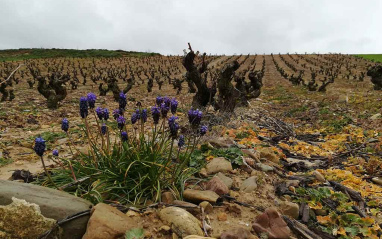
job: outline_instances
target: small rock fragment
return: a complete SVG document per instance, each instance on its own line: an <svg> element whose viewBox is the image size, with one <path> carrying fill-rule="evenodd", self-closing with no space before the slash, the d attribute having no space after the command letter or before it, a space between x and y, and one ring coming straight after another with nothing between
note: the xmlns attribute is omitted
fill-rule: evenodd
<svg viewBox="0 0 382 239"><path fill-rule="evenodd" d="M229 189L232 187L233 181L230 177L228 177L222 173L220 172L215 175L215 176L219 177Z"/></svg>
<svg viewBox="0 0 382 239"><path fill-rule="evenodd" d="M257 169L258 167L261 171L265 172L269 172L274 170L274 168L268 165L261 163L256 163Z"/></svg>
<svg viewBox="0 0 382 239"><path fill-rule="evenodd" d="M212 212L213 211L213 207L209 202L205 201L202 202L198 205L203 208L204 212L207 213L207 214Z"/></svg>
<svg viewBox="0 0 382 239"><path fill-rule="evenodd" d="M312 175L320 182L325 182L326 180L324 176L319 172L316 170L314 171L313 171Z"/></svg>
<svg viewBox="0 0 382 239"><path fill-rule="evenodd" d="M280 204L280 206L282 214L289 216L295 219L298 219L299 215L299 205L295 203L287 201L282 201Z"/></svg>
<svg viewBox="0 0 382 239"><path fill-rule="evenodd" d="M163 192L161 198L162 202L167 204L171 204L173 203L175 199L174 195L170 192Z"/></svg>
<svg viewBox="0 0 382 239"><path fill-rule="evenodd" d="M289 238L290 234L290 230L286 223L285 222L280 216L280 215L275 208L267 208L264 213L256 217L255 221L252 225L252 227L259 236L263 233L267 233L269 239L270 238L274 239L276 238L281 239L285 239Z"/></svg>
<svg viewBox="0 0 382 239"><path fill-rule="evenodd" d="M227 219L227 214L223 212L222 212L217 215L217 219L220 221L226 221Z"/></svg>
<svg viewBox="0 0 382 239"><path fill-rule="evenodd" d="M244 181L243 182L241 186L240 185L240 190L245 192L249 192L248 193L253 191L257 189L257 182L256 184L257 178L254 176L248 178Z"/></svg>
<svg viewBox="0 0 382 239"><path fill-rule="evenodd" d="M159 212L159 216L161 220L171 227L171 228L178 236L183 237L190 235L196 235L203 236L203 232L201 228L201 222L197 219L191 214L185 210L181 208L175 207L168 207L163 209Z"/></svg>
<svg viewBox="0 0 382 239"><path fill-rule="evenodd" d="M213 191L219 195L229 194L229 189L219 177L215 176L209 181L208 182L205 189Z"/></svg>
<svg viewBox="0 0 382 239"><path fill-rule="evenodd" d="M220 172L227 172L233 170L232 165L228 160L223 157L213 158L206 166L206 169L208 174L212 174Z"/></svg>
<svg viewBox="0 0 382 239"><path fill-rule="evenodd" d="M192 202L199 203L203 201L207 201L211 203L216 203L219 198L219 195L212 191L207 190L203 191L190 189L186 189L183 194L184 199L190 202Z"/></svg>
<svg viewBox="0 0 382 239"><path fill-rule="evenodd" d="M158 232L165 235L169 235L171 232L171 228L169 226L165 225L164 225L160 227L158 231L160 231Z"/></svg>
<svg viewBox="0 0 382 239"><path fill-rule="evenodd" d="M375 177L373 178L372 179L372 180L374 183L382 186L382 178L380 177Z"/></svg>

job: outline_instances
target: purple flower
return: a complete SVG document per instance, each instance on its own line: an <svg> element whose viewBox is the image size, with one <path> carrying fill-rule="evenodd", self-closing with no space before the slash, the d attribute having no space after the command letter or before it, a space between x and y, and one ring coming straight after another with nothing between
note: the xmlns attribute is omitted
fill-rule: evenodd
<svg viewBox="0 0 382 239"><path fill-rule="evenodd" d="M89 108L93 109L95 106L95 102L97 98L95 94L93 93L88 93L87 95L87 99L89 106Z"/></svg>
<svg viewBox="0 0 382 239"><path fill-rule="evenodd" d="M171 99L169 97L165 96L164 98L163 96L163 103L167 106L165 107L170 107L171 103Z"/></svg>
<svg viewBox="0 0 382 239"><path fill-rule="evenodd" d="M178 101L174 98L172 98L171 103L171 113L174 114L176 113L178 105Z"/></svg>
<svg viewBox="0 0 382 239"><path fill-rule="evenodd" d="M86 118L88 114L88 102L86 97L81 97L80 100L80 114L82 118Z"/></svg>
<svg viewBox="0 0 382 239"><path fill-rule="evenodd" d="M122 142L126 142L128 140L128 136L127 132L121 132L121 138Z"/></svg>
<svg viewBox="0 0 382 239"><path fill-rule="evenodd" d="M121 92L119 96L119 108L125 110L127 103L126 95L122 92Z"/></svg>
<svg viewBox="0 0 382 239"><path fill-rule="evenodd" d="M38 156L42 157L45 151L46 147L45 141L46 142L43 138L39 137L35 139L35 143L34 150Z"/></svg>
<svg viewBox="0 0 382 239"><path fill-rule="evenodd" d="M189 122L192 126L198 126L200 124L202 116L202 112L197 109L197 110L190 109L188 112L188 116Z"/></svg>
<svg viewBox="0 0 382 239"><path fill-rule="evenodd" d="M106 107L103 111L103 117L105 121L106 119L106 122L109 118L109 111Z"/></svg>
<svg viewBox="0 0 382 239"><path fill-rule="evenodd" d="M159 107L155 106L151 108L152 117L153 117L154 124L158 124L159 123L160 115L160 111Z"/></svg>
<svg viewBox="0 0 382 239"><path fill-rule="evenodd" d="M185 139L183 135L180 135L179 139L178 140L178 147L181 148L183 147L185 143Z"/></svg>
<svg viewBox="0 0 382 239"><path fill-rule="evenodd" d="M160 111L163 118L166 118L169 110L169 107L165 105L167 104L163 103L162 103L160 107Z"/></svg>
<svg viewBox="0 0 382 239"><path fill-rule="evenodd" d="M69 122L65 117L62 121L61 128L64 132L67 132L69 128Z"/></svg>
<svg viewBox="0 0 382 239"><path fill-rule="evenodd" d="M105 123L103 123L103 125L101 127L101 131L102 135L105 135L107 132L107 127Z"/></svg>
<svg viewBox="0 0 382 239"><path fill-rule="evenodd" d="M143 109L141 113L141 118L143 122L143 123L147 122L147 109Z"/></svg>
<svg viewBox="0 0 382 239"><path fill-rule="evenodd" d="M160 96L159 96L157 97L156 98L156 102L157 106L160 106L162 104L163 100L164 99Z"/></svg>
<svg viewBox="0 0 382 239"><path fill-rule="evenodd" d="M170 128L170 134L173 139L175 139L177 136L178 131L179 127L178 123L176 123L176 120L179 118L175 116L171 116L168 120L169 130Z"/></svg>
<svg viewBox="0 0 382 239"><path fill-rule="evenodd" d="M137 114L136 112L132 114L131 119L131 123L134 124L137 122L140 116L139 113L139 109Z"/></svg>
<svg viewBox="0 0 382 239"><path fill-rule="evenodd" d="M204 126L201 126L200 131L200 135L202 136L206 134L208 130L208 127L206 125L202 125Z"/></svg>
<svg viewBox="0 0 382 239"><path fill-rule="evenodd" d="M117 119L121 114L120 109L115 109L113 112L113 116L116 121Z"/></svg>
<svg viewBox="0 0 382 239"><path fill-rule="evenodd" d="M53 156L57 156L55 157L59 156L59 151L56 149L55 148L52 152Z"/></svg>
<svg viewBox="0 0 382 239"><path fill-rule="evenodd" d="M97 107L96 110L95 109L97 115L100 120L102 120L104 117L104 111L101 107Z"/></svg>
<svg viewBox="0 0 382 239"><path fill-rule="evenodd" d="M118 128L121 130L124 126L125 124L125 118L123 116L119 116L117 119Z"/></svg>

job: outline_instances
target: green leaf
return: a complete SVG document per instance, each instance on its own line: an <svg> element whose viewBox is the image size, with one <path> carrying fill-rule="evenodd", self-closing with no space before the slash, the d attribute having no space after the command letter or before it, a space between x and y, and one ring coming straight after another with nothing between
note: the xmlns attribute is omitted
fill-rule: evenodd
<svg viewBox="0 0 382 239"><path fill-rule="evenodd" d="M141 228L135 228L128 230L125 235L125 239L143 239L144 237L144 230Z"/></svg>
<svg viewBox="0 0 382 239"><path fill-rule="evenodd" d="M349 233L353 236L357 235L359 232L359 228L357 227L345 227L345 229L344 227L345 231Z"/></svg>

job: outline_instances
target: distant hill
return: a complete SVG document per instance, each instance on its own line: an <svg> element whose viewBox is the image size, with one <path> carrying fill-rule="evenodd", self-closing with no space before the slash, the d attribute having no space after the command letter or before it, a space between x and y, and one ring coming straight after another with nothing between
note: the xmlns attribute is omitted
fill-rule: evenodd
<svg viewBox="0 0 382 239"><path fill-rule="evenodd" d="M139 57L161 55L158 53L151 53L130 51L118 50L94 49L81 50L71 49L58 49L54 48L50 49L36 48L21 48L19 49L14 49L0 50L0 61L15 61L29 59L47 58L68 57L84 58L87 57Z"/></svg>
<svg viewBox="0 0 382 239"><path fill-rule="evenodd" d="M365 58L366 59L370 60L374 62L382 62L382 54L357 54L356 56Z"/></svg>

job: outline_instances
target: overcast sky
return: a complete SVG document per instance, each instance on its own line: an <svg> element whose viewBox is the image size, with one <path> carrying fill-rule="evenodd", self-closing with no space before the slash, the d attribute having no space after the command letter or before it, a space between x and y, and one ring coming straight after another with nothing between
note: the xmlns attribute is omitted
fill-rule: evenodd
<svg viewBox="0 0 382 239"><path fill-rule="evenodd" d="M181 54L187 45L190 41L194 49L209 53L232 54L294 52L382 53L382 0L376 0L254 0L99 0L0 0L0 49L21 48L68 48L81 49L96 48L159 52L163 54Z"/></svg>

